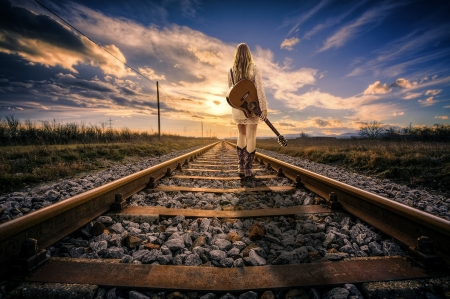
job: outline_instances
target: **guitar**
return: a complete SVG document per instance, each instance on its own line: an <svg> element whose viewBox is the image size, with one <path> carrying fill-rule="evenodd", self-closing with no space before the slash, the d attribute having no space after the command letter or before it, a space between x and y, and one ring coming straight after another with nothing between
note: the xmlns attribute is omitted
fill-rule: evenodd
<svg viewBox="0 0 450 299"><path fill-rule="evenodd" d="M233 107L240 110L244 113L247 118L255 116L261 117L262 112L260 108L259 103L257 96L257 90L255 85L252 80L243 79L239 81L228 90L226 97L228 104ZM263 120L269 127L278 137L278 143L282 146L287 146L287 141L284 136L282 136L267 118Z"/></svg>

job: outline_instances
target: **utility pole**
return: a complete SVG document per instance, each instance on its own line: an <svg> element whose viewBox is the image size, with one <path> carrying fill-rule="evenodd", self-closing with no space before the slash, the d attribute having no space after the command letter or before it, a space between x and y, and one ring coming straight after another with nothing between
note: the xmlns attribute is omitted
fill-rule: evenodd
<svg viewBox="0 0 450 299"><path fill-rule="evenodd" d="M159 88L158 81L156 81L157 93L157 101L158 117L158 135L159 139L161 139L160 122L160 110L159 93Z"/></svg>
<svg viewBox="0 0 450 299"><path fill-rule="evenodd" d="M112 130L112 120L110 116L109 123L109 129Z"/></svg>

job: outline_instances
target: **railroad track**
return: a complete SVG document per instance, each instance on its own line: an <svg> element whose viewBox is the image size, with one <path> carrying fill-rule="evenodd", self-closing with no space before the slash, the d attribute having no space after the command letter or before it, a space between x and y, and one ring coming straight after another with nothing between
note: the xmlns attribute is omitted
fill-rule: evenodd
<svg viewBox="0 0 450 299"><path fill-rule="evenodd" d="M0 225L0 267L2 276L29 282L44 282L90 284L110 288L114 287L141 289L231 293L299 288L329 288L349 283L360 285L366 282L440 277L448 273L450 238L450 222L434 216L288 164L257 152L252 179L240 178L236 171L236 157L234 145L220 141L200 149ZM51 248L57 257L46 258L47 252L41 248ZM392 237L396 242L382 241L380 235L386 240ZM394 254L387 249L394 247Z"/></svg>

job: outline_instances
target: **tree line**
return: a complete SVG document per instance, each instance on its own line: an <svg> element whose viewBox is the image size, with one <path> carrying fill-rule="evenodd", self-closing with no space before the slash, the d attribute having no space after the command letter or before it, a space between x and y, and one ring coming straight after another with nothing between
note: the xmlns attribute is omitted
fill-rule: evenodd
<svg viewBox="0 0 450 299"><path fill-rule="evenodd" d="M377 121L373 121L371 122L364 122L361 126L358 134L360 138L369 139L394 140L428 141L441 141L446 142L450 141L450 125L442 124L436 124L432 126L412 126L411 122L408 126L402 128L389 126Z"/></svg>

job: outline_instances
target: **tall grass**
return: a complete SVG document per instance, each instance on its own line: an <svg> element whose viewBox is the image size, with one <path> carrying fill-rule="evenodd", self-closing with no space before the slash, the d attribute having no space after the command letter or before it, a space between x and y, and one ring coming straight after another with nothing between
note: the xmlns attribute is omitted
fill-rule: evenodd
<svg viewBox="0 0 450 299"><path fill-rule="evenodd" d="M0 119L0 146L15 145L42 145L65 144L69 144L112 143L134 141L149 141L153 140L158 136L157 132L137 131L133 131L127 128L117 129L109 128L106 123L96 124L74 123L76 122L63 123L56 120L48 121L33 122L29 120L21 121L13 115L8 115ZM178 136L176 135L171 135L163 134L169 136Z"/></svg>
<svg viewBox="0 0 450 299"><path fill-rule="evenodd" d="M100 126L71 123L64 124L56 121L43 121L40 125L29 121L22 122L12 116L8 116L0 121L0 193L9 192L60 179L73 177L79 174L102 169L118 163L130 162L163 155L171 152L208 144L218 139L212 138L201 138L185 137L174 135L162 134L161 138L155 133L133 131L128 129L115 130Z"/></svg>
<svg viewBox="0 0 450 299"><path fill-rule="evenodd" d="M421 187L433 189L439 192L450 193L450 143L440 142L396 141L357 139L313 138L296 138L288 141L288 147L280 147L274 139L258 139L256 147L296 157L307 159L320 163L330 164L345 167L352 171L382 178L386 178L415 187Z"/></svg>

